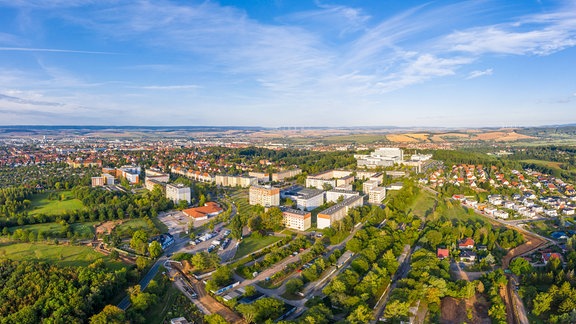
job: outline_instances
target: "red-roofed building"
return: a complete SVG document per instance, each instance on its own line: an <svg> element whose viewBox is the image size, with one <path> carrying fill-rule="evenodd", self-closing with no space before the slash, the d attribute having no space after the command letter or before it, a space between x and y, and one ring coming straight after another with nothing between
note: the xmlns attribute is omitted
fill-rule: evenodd
<svg viewBox="0 0 576 324"><path fill-rule="evenodd" d="M223 210L217 203L213 202L206 202L205 206L187 209L183 211L186 215L195 219L196 220L205 220L213 216L220 214Z"/></svg>
<svg viewBox="0 0 576 324"><path fill-rule="evenodd" d="M438 259L442 259L441 260L449 257L449 250L446 248L438 248L437 251L437 255Z"/></svg>
<svg viewBox="0 0 576 324"><path fill-rule="evenodd" d="M471 238L466 238L458 243L459 249L473 249L475 244L475 241Z"/></svg>

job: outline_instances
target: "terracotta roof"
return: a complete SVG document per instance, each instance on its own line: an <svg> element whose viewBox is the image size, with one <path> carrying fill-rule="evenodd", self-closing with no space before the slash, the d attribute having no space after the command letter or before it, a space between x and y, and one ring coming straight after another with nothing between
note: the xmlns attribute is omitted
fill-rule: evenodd
<svg viewBox="0 0 576 324"><path fill-rule="evenodd" d="M223 210L217 203L213 202L209 202L204 205L206 206L191 208L190 208L183 211L185 214L191 217L196 218L200 218L205 217L208 215L218 213L222 211Z"/></svg>

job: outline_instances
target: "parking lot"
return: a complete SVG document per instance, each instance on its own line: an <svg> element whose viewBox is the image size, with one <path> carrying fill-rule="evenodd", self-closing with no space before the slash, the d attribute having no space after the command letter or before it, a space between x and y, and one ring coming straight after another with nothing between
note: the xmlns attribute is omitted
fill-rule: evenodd
<svg viewBox="0 0 576 324"><path fill-rule="evenodd" d="M184 232L187 230L190 219L187 215L180 211L169 211L171 212L161 213L158 215L158 219L168 227L169 233L178 238L179 233Z"/></svg>

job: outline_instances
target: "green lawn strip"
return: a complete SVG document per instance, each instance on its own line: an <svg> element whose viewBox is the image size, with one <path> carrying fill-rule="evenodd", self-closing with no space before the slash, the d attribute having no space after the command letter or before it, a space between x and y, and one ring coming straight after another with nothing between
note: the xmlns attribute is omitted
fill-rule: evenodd
<svg viewBox="0 0 576 324"><path fill-rule="evenodd" d="M243 239L239 246L235 256L236 259L239 259L253 252L268 246L281 240L281 237L271 236L266 236L260 237L250 236Z"/></svg>
<svg viewBox="0 0 576 324"><path fill-rule="evenodd" d="M99 259L104 259L105 263L112 269L116 270L126 266L119 262L113 261L109 258L99 253L88 247L84 246L53 245L38 243L17 243L15 244L8 244L0 245L0 258L6 258L14 260L28 260L44 262L66 266L87 266L95 261Z"/></svg>
<svg viewBox="0 0 576 324"><path fill-rule="evenodd" d="M39 214L52 215L57 215L62 214L68 211L80 210L85 207L80 200L73 198L73 197L70 191L63 191L56 194L60 195L64 195L65 200L49 200L48 197L49 193L43 193L37 194L33 196L31 202L32 202L30 214L33 215Z"/></svg>
<svg viewBox="0 0 576 324"><path fill-rule="evenodd" d="M114 232L120 237L124 238L132 236L135 231L139 230L143 230L150 234L156 229L150 227L147 222L143 219L130 219L115 227Z"/></svg>
<svg viewBox="0 0 576 324"><path fill-rule="evenodd" d="M346 231L340 231L342 232L337 232L335 235L330 238L330 243L331 245L335 245L341 243L349 234L350 236L350 232Z"/></svg>
<svg viewBox="0 0 576 324"><path fill-rule="evenodd" d="M10 227L8 230L13 234L15 230L20 229L35 233L36 235L41 231L45 237L56 237L65 236L66 233L63 233L64 227L63 225L59 223L54 222L50 223L35 224L20 226ZM75 223L70 225L73 232L78 234L81 237L92 235L94 234L94 225L99 223L97 222L85 222L83 223Z"/></svg>

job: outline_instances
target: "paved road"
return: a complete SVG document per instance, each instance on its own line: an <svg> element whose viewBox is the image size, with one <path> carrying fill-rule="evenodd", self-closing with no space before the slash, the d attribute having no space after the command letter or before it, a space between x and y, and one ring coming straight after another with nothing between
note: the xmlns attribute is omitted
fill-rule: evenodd
<svg viewBox="0 0 576 324"><path fill-rule="evenodd" d="M374 308L373 316L374 320L370 323L376 323L382 315L384 311L390 295L390 292L393 291L396 286L398 281L406 277L410 269L410 262L411 256L414 251L414 249L411 250L409 245L405 245L403 253L399 256L398 260L400 264L399 267L393 277L391 283L384 292L376 304Z"/></svg>

